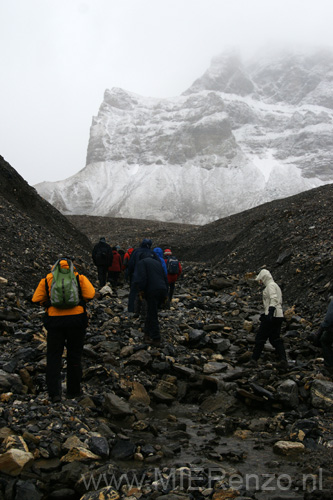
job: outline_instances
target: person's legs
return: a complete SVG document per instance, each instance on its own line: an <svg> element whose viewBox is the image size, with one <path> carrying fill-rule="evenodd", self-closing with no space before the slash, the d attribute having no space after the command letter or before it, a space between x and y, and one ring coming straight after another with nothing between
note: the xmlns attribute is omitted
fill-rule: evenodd
<svg viewBox="0 0 333 500"><path fill-rule="evenodd" d="M173 283L169 283L169 300L171 304L172 300L175 288L175 282L171 282Z"/></svg>
<svg viewBox="0 0 333 500"><path fill-rule="evenodd" d="M67 331L67 395L72 397L80 395L81 389L82 370L81 361L84 343L85 334L85 330L82 328L68 328Z"/></svg>
<svg viewBox="0 0 333 500"><path fill-rule="evenodd" d="M103 266L97 266L98 273L98 277L99 283L101 288L102 287L106 284L107 272L107 267Z"/></svg>
<svg viewBox="0 0 333 500"><path fill-rule="evenodd" d="M47 335L47 357L46 378L46 382L49 395L52 398L56 396L61 396L61 379L62 357L63 352L65 343L65 332L61 329L49 329Z"/></svg>
<svg viewBox="0 0 333 500"><path fill-rule="evenodd" d="M135 300L138 293L138 291L136 285L132 284L130 288L130 291L128 299L128 312L135 312Z"/></svg>
<svg viewBox="0 0 333 500"><path fill-rule="evenodd" d="M280 337L281 329L283 318L273 318L271 322L270 332L269 336L269 340L271 344L275 349L277 355L280 360L285 361L287 360L283 339Z"/></svg>
<svg viewBox="0 0 333 500"><path fill-rule="evenodd" d="M160 334L158 316L158 308L160 301L160 295L157 293L153 294L147 294L146 298L147 306L147 312L145 324L145 334L149 336L153 340L160 340Z"/></svg>
<svg viewBox="0 0 333 500"><path fill-rule="evenodd" d="M267 321L263 320L261 323L255 339L255 345L252 356L252 359L256 361L259 359L269 335L268 324L267 326Z"/></svg>

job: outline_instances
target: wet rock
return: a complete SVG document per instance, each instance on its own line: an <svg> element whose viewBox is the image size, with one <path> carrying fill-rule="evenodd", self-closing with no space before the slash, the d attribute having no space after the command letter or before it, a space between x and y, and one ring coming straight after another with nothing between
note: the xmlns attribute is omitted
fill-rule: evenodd
<svg viewBox="0 0 333 500"><path fill-rule="evenodd" d="M11 390L21 395L24 391L24 387L22 383L21 378L16 374L12 374L8 373L3 370L0 369L0 388L1 392L5 392Z"/></svg>
<svg viewBox="0 0 333 500"><path fill-rule="evenodd" d="M13 476L19 475L25 466L34 460L34 456L29 452L23 451L20 449L11 448L6 452L0 455L0 468L3 473Z"/></svg>
<svg viewBox="0 0 333 500"><path fill-rule="evenodd" d="M107 458L109 455L110 451L108 442L106 438L98 436L92 436L89 441L88 445L91 452L98 456L99 456L103 458Z"/></svg>
<svg viewBox="0 0 333 500"><path fill-rule="evenodd" d="M119 418L133 414L133 411L128 403L119 397L115 394L111 393L107 393L105 396L104 407L108 410L110 414L116 418Z"/></svg>
<svg viewBox="0 0 333 500"><path fill-rule="evenodd" d="M297 408L299 404L298 390L298 386L296 382L292 380L288 379L278 385L277 390L277 398L285 405L290 408Z"/></svg>
<svg viewBox="0 0 333 500"><path fill-rule="evenodd" d="M111 453L111 457L116 460L128 460L132 459L134 454L136 450L136 447L134 443L129 440L119 439L120 438L116 439L114 445L112 446Z"/></svg>
<svg viewBox="0 0 333 500"><path fill-rule="evenodd" d="M203 367L203 372L207 374L215 373L227 370L229 365L227 363L215 362L208 362L210 363L206 363Z"/></svg>
<svg viewBox="0 0 333 500"><path fill-rule="evenodd" d="M140 350L130 356L127 360L127 363L136 365L140 367L144 367L151 363L152 361L152 357L147 351L143 350Z"/></svg>
<svg viewBox="0 0 333 500"><path fill-rule="evenodd" d="M234 282L225 278L215 278L210 281L210 287L214 290L220 290L234 286Z"/></svg>
<svg viewBox="0 0 333 500"><path fill-rule="evenodd" d="M333 407L333 383L329 381L323 380L316 380L312 383L311 390L311 398L312 404L315 408L332 409Z"/></svg>
<svg viewBox="0 0 333 500"><path fill-rule="evenodd" d="M283 455L296 455L302 453L304 453L305 449L305 446L301 443L297 442L285 441L278 441L278 442L274 444L273 449L275 453Z"/></svg>
<svg viewBox="0 0 333 500"><path fill-rule="evenodd" d="M41 500L43 496L43 495L32 482L18 480L15 486L16 493L15 500Z"/></svg>

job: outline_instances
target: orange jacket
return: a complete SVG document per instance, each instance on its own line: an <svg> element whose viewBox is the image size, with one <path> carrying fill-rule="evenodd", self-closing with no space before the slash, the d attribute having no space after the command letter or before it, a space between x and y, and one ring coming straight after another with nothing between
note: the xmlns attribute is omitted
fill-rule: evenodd
<svg viewBox="0 0 333 500"><path fill-rule="evenodd" d="M75 275L79 275L79 279L81 290L82 299L86 301L93 299L95 295L95 290L93 286L88 279L84 275L80 274L75 271ZM84 313L84 308L81 304L72 308L66 309L62 309L51 306L46 308L47 314L50 316L58 316L75 315ZM49 299L47 294L46 287L45 278L43 278L38 285L36 289L32 298L32 302L39 303L43 306ZM46 277L49 291L50 290L53 277L52 273L48 273ZM67 267L68 269L68 264L66 260L62 260L60 263L61 267Z"/></svg>

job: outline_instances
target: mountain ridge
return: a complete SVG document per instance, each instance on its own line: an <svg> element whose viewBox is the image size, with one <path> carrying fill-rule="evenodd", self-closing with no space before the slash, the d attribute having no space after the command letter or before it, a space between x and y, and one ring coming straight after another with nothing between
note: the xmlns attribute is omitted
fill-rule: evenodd
<svg viewBox="0 0 333 500"><path fill-rule="evenodd" d="M159 220L202 225L275 199L283 198L332 182L333 120L333 52L321 51L306 56L291 54L257 61L246 66L233 52L214 59L208 71L180 96L168 99L148 98L117 88L106 90L97 116L93 118L88 146L86 167L70 178L53 183L44 182L35 186L40 194L66 215L102 215Z"/></svg>

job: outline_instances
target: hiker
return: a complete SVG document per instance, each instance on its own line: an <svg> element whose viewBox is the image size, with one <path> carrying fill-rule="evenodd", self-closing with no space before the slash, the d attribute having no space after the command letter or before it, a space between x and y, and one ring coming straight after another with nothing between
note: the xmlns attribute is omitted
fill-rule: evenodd
<svg viewBox="0 0 333 500"><path fill-rule="evenodd" d="M330 297L330 300L326 314L318 330L310 335L311 340L313 341L314 345L322 347L322 352L324 360L324 367L327 372L331 375L333 374L333 351L332 347L333 341L333 297Z"/></svg>
<svg viewBox="0 0 333 500"><path fill-rule="evenodd" d="M125 281L128 281L128 266L131 255L134 249L133 247L128 247L126 252L125 252L123 260L122 269L124 272Z"/></svg>
<svg viewBox="0 0 333 500"><path fill-rule="evenodd" d="M135 313L135 303L137 295L137 287L133 284L136 278L137 270L137 264L142 258L151 256L153 258L157 260L158 258L151 248L152 244L152 240L150 239L144 238L139 248L137 248L132 252L131 257L129 261L128 268L128 274L130 281L130 291L128 299L128 312Z"/></svg>
<svg viewBox="0 0 333 500"><path fill-rule="evenodd" d="M117 286L122 267L122 260L120 255L117 250L117 246L113 246L112 249L113 256L112 265L108 267L108 279L110 282L112 286Z"/></svg>
<svg viewBox="0 0 333 500"><path fill-rule="evenodd" d="M108 269L112 264L113 259L113 255L112 250L109 244L107 244L105 238L101 237L98 243L94 247L92 253L92 257L93 261L97 268L98 276L100 287L103 287L106 283Z"/></svg>
<svg viewBox="0 0 333 500"><path fill-rule="evenodd" d="M172 255L172 251L169 249L164 250L164 256L167 269L167 276L169 288L168 291L169 305L172 301L173 295L174 294L175 284L179 277L182 272L182 267L180 262Z"/></svg>
<svg viewBox="0 0 333 500"><path fill-rule="evenodd" d="M252 356L251 365L255 366L264 348L266 342L268 339L273 347L274 347L282 368L288 368L288 363L283 340L280 336L281 328L284 316L282 306L282 293L280 287L275 283L271 274L268 270L262 269L255 279L261 284L264 285L263 296L264 313L261 316L259 329L255 339L255 345Z"/></svg>
<svg viewBox="0 0 333 500"><path fill-rule="evenodd" d="M60 402L62 393L61 381L62 355L66 344L67 354L67 398L75 398L81 394L81 383L82 373L81 362L86 328L88 321L85 303L94 298L95 290L88 278L77 272L73 266L72 271L75 275L74 282L78 285L77 289L79 300L77 305L71 306L60 304L56 306L52 305L55 301L52 294L52 282L57 280L55 271L59 265L59 275L63 272L68 273L73 265L69 259L60 259L52 268L50 273L40 281L32 297L32 302L37 303L44 307L46 312L44 319L44 325L47 331L47 356L46 381L48 393L52 402Z"/></svg>
<svg viewBox="0 0 333 500"><path fill-rule="evenodd" d="M158 310L167 298L168 285L166 276L159 259L157 259L152 256L144 256L138 262L133 284L136 288L141 299L145 299L147 304L147 308L144 329L144 342L150 345L156 346L160 346L161 340L158 316Z"/></svg>
<svg viewBox="0 0 333 500"><path fill-rule="evenodd" d="M158 257L162 265L163 270L166 276L167 276L167 269L165 261L163 257L163 250L159 247L155 247L153 250Z"/></svg>
<svg viewBox="0 0 333 500"><path fill-rule="evenodd" d="M125 252L120 246L121 245L116 245L116 249L121 258L121 262L123 263Z"/></svg>

